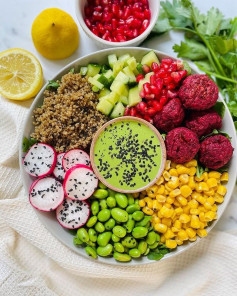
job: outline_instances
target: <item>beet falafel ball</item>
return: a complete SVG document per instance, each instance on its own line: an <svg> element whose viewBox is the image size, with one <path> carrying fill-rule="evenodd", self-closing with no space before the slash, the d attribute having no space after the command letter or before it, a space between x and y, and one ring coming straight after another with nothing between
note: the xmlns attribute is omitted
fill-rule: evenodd
<svg viewBox="0 0 237 296"><path fill-rule="evenodd" d="M210 169L218 169L222 167L227 164L230 160L232 156L234 150L229 139L222 135L215 135L207 138L202 141L200 146L199 157L199 161L206 167Z"/></svg>
<svg viewBox="0 0 237 296"><path fill-rule="evenodd" d="M177 163L182 163L187 162L193 159L197 153L200 147L199 140L196 134L192 131L187 128L183 127L179 127L172 130L167 134L165 141L167 152L167 158Z"/></svg>
<svg viewBox="0 0 237 296"><path fill-rule="evenodd" d="M157 113L156 114L153 119L153 123L157 129L167 132L179 126L180 126L184 119L185 114L184 109L179 99L177 98L173 98L175 99L172 99L164 106L162 110Z"/></svg>
<svg viewBox="0 0 237 296"><path fill-rule="evenodd" d="M186 78L183 82L179 90L179 97L181 101L186 109L197 110L205 110L210 108L214 106L218 98L218 88L216 84L206 75L201 75L197 74L195 75L191 75Z"/></svg>
<svg viewBox="0 0 237 296"><path fill-rule="evenodd" d="M186 121L185 122L185 126L196 133L199 137L210 134L214 129L220 129L222 125L222 119L216 111L212 109L207 109L209 110L197 111L191 111Z"/></svg>

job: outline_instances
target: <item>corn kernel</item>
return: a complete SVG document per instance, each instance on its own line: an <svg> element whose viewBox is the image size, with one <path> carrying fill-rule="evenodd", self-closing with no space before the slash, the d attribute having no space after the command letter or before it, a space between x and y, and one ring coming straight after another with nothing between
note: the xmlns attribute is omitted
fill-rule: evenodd
<svg viewBox="0 0 237 296"><path fill-rule="evenodd" d="M214 198L215 202L219 203L223 203L224 199L225 198L221 195L217 193L214 195Z"/></svg>
<svg viewBox="0 0 237 296"><path fill-rule="evenodd" d="M209 196L213 196L215 193L214 189L212 188L211 190L205 191L205 195Z"/></svg>
<svg viewBox="0 0 237 296"><path fill-rule="evenodd" d="M206 181L209 188L211 188L217 186L217 179L215 178L210 178Z"/></svg>
<svg viewBox="0 0 237 296"><path fill-rule="evenodd" d="M171 168L176 168L177 164L175 162L171 162Z"/></svg>
<svg viewBox="0 0 237 296"><path fill-rule="evenodd" d="M175 211L176 215L178 216L182 214L183 213L183 209L180 207L178 208L176 208Z"/></svg>
<svg viewBox="0 0 237 296"><path fill-rule="evenodd" d="M187 205L183 207L183 213L188 214L190 213L190 207Z"/></svg>
<svg viewBox="0 0 237 296"><path fill-rule="evenodd" d="M196 176L194 177L195 181L199 182L203 181L204 177L203 179L203 175L202 175L199 177Z"/></svg>
<svg viewBox="0 0 237 296"><path fill-rule="evenodd" d="M207 202L212 205L214 205L215 201L213 197L209 197L208 199L207 197Z"/></svg>
<svg viewBox="0 0 237 296"><path fill-rule="evenodd" d="M192 237L194 238L189 238L189 241L193 242L197 240L197 236Z"/></svg>
<svg viewBox="0 0 237 296"><path fill-rule="evenodd" d="M169 193L170 197L175 197L181 194L181 193L180 189L175 189L173 190Z"/></svg>
<svg viewBox="0 0 237 296"><path fill-rule="evenodd" d="M211 204L206 201L204 204L204 206L207 210L211 210L212 206Z"/></svg>
<svg viewBox="0 0 237 296"><path fill-rule="evenodd" d="M187 233L189 238L191 238L195 237L196 233L196 231L191 228L187 228L186 230L186 234Z"/></svg>
<svg viewBox="0 0 237 296"><path fill-rule="evenodd" d="M205 221L209 222L215 219L216 215L216 213L211 211L207 211L209 212L205 213Z"/></svg>
<svg viewBox="0 0 237 296"><path fill-rule="evenodd" d="M201 196L201 194L197 192L193 191L195 192L192 192L191 197L196 200L197 198L197 197Z"/></svg>
<svg viewBox="0 0 237 296"><path fill-rule="evenodd" d="M147 207L151 209L153 209L153 201L152 200L147 202Z"/></svg>
<svg viewBox="0 0 237 296"><path fill-rule="evenodd" d="M172 207L172 205L166 202L163 206L164 206L169 209L173 208Z"/></svg>
<svg viewBox="0 0 237 296"><path fill-rule="evenodd" d="M188 167L186 168L197 167L197 161L198 160L194 159L188 162L184 163L184 166Z"/></svg>
<svg viewBox="0 0 237 296"><path fill-rule="evenodd" d="M164 177L162 176L157 180L156 184L159 185L163 184L164 182Z"/></svg>
<svg viewBox="0 0 237 296"><path fill-rule="evenodd" d="M170 160L166 160L165 166L165 170L169 170L171 166L171 161Z"/></svg>
<svg viewBox="0 0 237 296"><path fill-rule="evenodd" d="M143 207L142 210L146 215L153 215L154 213L154 211L148 207L146 206L147 207Z"/></svg>
<svg viewBox="0 0 237 296"><path fill-rule="evenodd" d="M219 185L217 188L217 193L223 196L225 196L225 195L227 191L226 187L222 185Z"/></svg>
<svg viewBox="0 0 237 296"><path fill-rule="evenodd" d="M189 174L190 176L194 176L196 173L197 169L195 167L191 167L190 170Z"/></svg>
<svg viewBox="0 0 237 296"><path fill-rule="evenodd" d="M172 215L174 210L172 209L170 209L165 206L163 206L160 211L161 215L166 218L170 218Z"/></svg>
<svg viewBox="0 0 237 296"><path fill-rule="evenodd" d="M147 195L144 199L144 200L146 203L151 201L153 200L149 197Z"/></svg>
<svg viewBox="0 0 237 296"><path fill-rule="evenodd" d="M160 239L161 243L165 243L166 239L165 239L164 235L161 235Z"/></svg>
<svg viewBox="0 0 237 296"><path fill-rule="evenodd" d="M188 236L186 231L182 229L178 232L178 238L183 241L188 239Z"/></svg>
<svg viewBox="0 0 237 296"><path fill-rule="evenodd" d="M164 171L163 174L164 179L167 181L169 181L171 177L171 175L166 171Z"/></svg>
<svg viewBox="0 0 237 296"><path fill-rule="evenodd" d="M179 231L181 229L175 228L177 227L172 227L171 229L174 233Z"/></svg>
<svg viewBox="0 0 237 296"><path fill-rule="evenodd" d="M190 208L190 214L193 215L199 215L200 211L201 210L197 209L192 208L191 210Z"/></svg>
<svg viewBox="0 0 237 296"><path fill-rule="evenodd" d="M190 217L186 214L181 214L179 218L180 222L182 223L186 223L190 222Z"/></svg>
<svg viewBox="0 0 237 296"><path fill-rule="evenodd" d="M180 230L182 227L182 223L178 220L177 219L174 223L174 227Z"/></svg>
<svg viewBox="0 0 237 296"><path fill-rule="evenodd" d="M164 185L161 185L158 187L157 194L159 194L163 195L165 191L165 189Z"/></svg>
<svg viewBox="0 0 237 296"><path fill-rule="evenodd" d="M211 211L216 212L218 209L217 205L215 203L212 207Z"/></svg>
<svg viewBox="0 0 237 296"><path fill-rule="evenodd" d="M153 201L152 209L155 211L160 210L162 208L162 204L160 203L156 200Z"/></svg>
<svg viewBox="0 0 237 296"><path fill-rule="evenodd" d="M192 175L189 179L188 186L193 190L194 190L196 185L194 179L194 178Z"/></svg>
<svg viewBox="0 0 237 296"><path fill-rule="evenodd" d="M190 170L190 169L182 165L181 164L178 168L177 166L177 172L179 175L184 174L189 174Z"/></svg>
<svg viewBox="0 0 237 296"><path fill-rule="evenodd" d="M155 215L153 215L152 218L152 223L157 224L157 223L161 223L161 219Z"/></svg>
<svg viewBox="0 0 237 296"><path fill-rule="evenodd" d="M190 195L191 195L192 191L192 190L189 186L185 185L183 185L183 187L182 185L180 189L182 196L187 197Z"/></svg>
<svg viewBox="0 0 237 296"><path fill-rule="evenodd" d="M207 222L200 222L200 228L198 229L204 229L206 225L205 223Z"/></svg>
<svg viewBox="0 0 237 296"><path fill-rule="evenodd" d="M201 222L204 222L205 220L205 213L204 212L200 212L199 214L199 218Z"/></svg>
<svg viewBox="0 0 237 296"><path fill-rule="evenodd" d="M187 205L188 201L182 196L180 196L176 197L176 198L181 205L183 206Z"/></svg>
<svg viewBox="0 0 237 296"><path fill-rule="evenodd" d="M175 240L171 240L167 239L165 243L167 248L173 249L177 247L177 242Z"/></svg>
<svg viewBox="0 0 237 296"><path fill-rule="evenodd" d="M201 195L196 198L196 199L200 204L204 204L206 201L206 199L202 196Z"/></svg>
<svg viewBox="0 0 237 296"><path fill-rule="evenodd" d="M157 232L164 233L166 232L168 227L166 227L168 226L161 223L158 223L157 225L156 223L154 227Z"/></svg>
<svg viewBox="0 0 237 296"><path fill-rule="evenodd" d="M199 204L198 203L195 199L192 199L192 200L188 202L189 207L192 209L197 209Z"/></svg>
<svg viewBox="0 0 237 296"><path fill-rule="evenodd" d="M141 207L145 207L146 203L145 203L144 199L140 199L139 202L139 206Z"/></svg>
<svg viewBox="0 0 237 296"><path fill-rule="evenodd" d="M203 176L203 180L206 182L208 179L208 173L206 172L204 172L202 176Z"/></svg>
<svg viewBox="0 0 237 296"><path fill-rule="evenodd" d="M160 194L156 196L156 200L160 203L164 203L166 201L166 197L164 195L160 195Z"/></svg>
<svg viewBox="0 0 237 296"><path fill-rule="evenodd" d="M187 184L189 182L189 178L188 174L181 174L179 177L180 182L183 184Z"/></svg>
<svg viewBox="0 0 237 296"><path fill-rule="evenodd" d="M227 172L224 172L221 176L220 181L223 182L228 182L229 178L229 176Z"/></svg>
<svg viewBox="0 0 237 296"><path fill-rule="evenodd" d="M199 183L202 192L203 191L206 192L204 191L209 191L209 188L206 182L200 182L200 185Z"/></svg>
<svg viewBox="0 0 237 296"><path fill-rule="evenodd" d="M191 216L191 221L190 226L193 228L200 228L200 222L198 216L194 215Z"/></svg>
<svg viewBox="0 0 237 296"><path fill-rule="evenodd" d="M209 172L208 176L210 177L208 178L213 178L220 179L221 175L219 172L215 171L210 171L212 172Z"/></svg>
<svg viewBox="0 0 237 296"><path fill-rule="evenodd" d="M197 233L199 237L203 237L207 236L207 231L204 229L201 229L197 230Z"/></svg>
<svg viewBox="0 0 237 296"><path fill-rule="evenodd" d="M183 206L176 200L175 200L173 204L176 208L181 207Z"/></svg>
<svg viewBox="0 0 237 296"><path fill-rule="evenodd" d="M173 204L175 200L175 198L173 197L169 197L166 199L166 203L171 204Z"/></svg>
<svg viewBox="0 0 237 296"><path fill-rule="evenodd" d="M169 218L162 218L161 223L165 225L167 225L167 227L171 227L172 223L172 220Z"/></svg>
<svg viewBox="0 0 237 296"><path fill-rule="evenodd" d="M178 175L177 170L172 168L172 169L169 170L169 174L172 176L178 177Z"/></svg>
<svg viewBox="0 0 237 296"><path fill-rule="evenodd" d="M175 240L177 243L177 245L182 245L183 243L183 241L177 238L175 238Z"/></svg>
<svg viewBox="0 0 237 296"><path fill-rule="evenodd" d="M176 189L179 185L179 178L174 176L171 176L171 178L168 182L167 185L170 187L168 188Z"/></svg>
<svg viewBox="0 0 237 296"><path fill-rule="evenodd" d="M164 233L164 235L166 239L167 240L175 237L175 235L172 231L171 229L167 229L166 233Z"/></svg>

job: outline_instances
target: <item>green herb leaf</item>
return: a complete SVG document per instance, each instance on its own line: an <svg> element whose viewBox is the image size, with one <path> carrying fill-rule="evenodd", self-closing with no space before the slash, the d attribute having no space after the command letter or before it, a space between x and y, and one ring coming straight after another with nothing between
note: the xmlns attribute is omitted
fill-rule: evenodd
<svg viewBox="0 0 237 296"><path fill-rule="evenodd" d="M212 66L209 61L210 60L202 60L194 63L200 68L202 67L203 68L207 71L213 72L214 70Z"/></svg>
<svg viewBox="0 0 237 296"><path fill-rule="evenodd" d="M56 89L60 86L58 82L53 80L49 80L49 82L46 88L48 90L53 89L58 90Z"/></svg>
<svg viewBox="0 0 237 296"><path fill-rule="evenodd" d="M70 73L74 74L75 73L75 69L73 68L71 68L69 72Z"/></svg>
<svg viewBox="0 0 237 296"><path fill-rule="evenodd" d="M228 105L228 107L231 113L236 117L237 117L237 102L235 101L231 101Z"/></svg>
<svg viewBox="0 0 237 296"><path fill-rule="evenodd" d="M165 11L163 10L162 9L159 15L158 20L158 21L155 25L152 31L159 34L162 33L166 32L172 29L172 27L169 22L169 19L168 19Z"/></svg>
<svg viewBox="0 0 237 296"><path fill-rule="evenodd" d="M199 179L204 172L205 172L205 168L203 166L202 167L198 161L198 163L196 173L196 175Z"/></svg>
<svg viewBox="0 0 237 296"><path fill-rule="evenodd" d="M156 260L157 261L163 258L164 256L165 255L161 253L151 252L150 252L147 257L149 260Z"/></svg>
<svg viewBox="0 0 237 296"><path fill-rule="evenodd" d="M206 32L204 34L208 35L212 35L216 33L219 30L223 16L223 14L216 8L212 7L208 12L207 15L206 28Z"/></svg>
<svg viewBox="0 0 237 296"><path fill-rule="evenodd" d="M234 38L237 32L237 17L235 17L231 22L232 27L231 30L230 35L229 33L229 38Z"/></svg>
<svg viewBox="0 0 237 296"><path fill-rule="evenodd" d="M226 41L223 37L217 36L211 36L210 38L209 36L209 41L214 50L219 53L223 55L231 51L233 51L237 49L237 40L233 39L226 39Z"/></svg>
<svg viewBox="0 0 237 296"><path fill-rule="evenodd" d="M186 42L181 42L180 46L176 44L173 47L174 50L177 54L178 52L178 57L182 57L187 58L193 60L199 60L206 59L207 57L208 52L205 46L194 40L190 40L186 39Z"/></svg>
<svg viewBox="0 0 237 296"><path fill-rule="evenodd" d="M231 137L226 133L222 131L214 129L212 132L212 133L209 134L201 137L200 140L201 141L202 141L207 138L211 136L218 135L222 135L229 139L230 141L231 139Z"/></svg>
<svg viewBox="0 0 237 296"><path fill-rule="evenodd" d="M164 141L165 141L167 133L166 135L166 133L162 133L161 135Z"/></svg>
<svg viewBox="0 0 237 296"><path fill-rule="evenodd" d="M29 139L25 137L24 138L22 144L22 148L23 152L28 152L28 151L30 148L31 147L37 142L37 140L33 138L29 138Z"/></svg>
<svg viewBox="0 0 237 296"><path fill-rule="evenodd" d="M225 106L223 102L219 102L220 101L216 102L216 103L213 108L214 108L214 110L222 117L220 118L224 118L225 110Z"/></svg>

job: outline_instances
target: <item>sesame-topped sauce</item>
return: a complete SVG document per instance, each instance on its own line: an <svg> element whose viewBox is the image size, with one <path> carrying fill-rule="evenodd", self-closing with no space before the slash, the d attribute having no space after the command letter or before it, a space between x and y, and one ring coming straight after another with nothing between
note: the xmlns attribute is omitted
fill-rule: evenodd
<svg viewBox="0 0 237 296"><path fill-rule="evenodd" d="M158 131L150 124L144 120L132 117L121 117L106 123L97 133L93 141L91 148L91 158L93 168L99 179L107 186L112 189L122 192L137 192L151 185L158 179L164 168L165 156L165 148L163 140Z"/></svg>

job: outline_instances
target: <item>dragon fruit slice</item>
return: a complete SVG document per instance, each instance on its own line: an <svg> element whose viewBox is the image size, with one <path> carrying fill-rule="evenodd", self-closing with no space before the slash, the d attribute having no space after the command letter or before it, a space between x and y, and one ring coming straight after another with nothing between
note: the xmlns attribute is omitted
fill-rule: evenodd
<svg viewBox="0 0 237 296"><path fill-rule="evenodd" d="M34 177L41 177L41 178L51 174L53 171L56 164L57 157L56 152L54 148L46 144L42 143L35 143L29 150L25 156L23 160L23 166L26 172L30 175Z"/></svg>
<svg viewBox="0 0 237 296"><path fill-rule="evenodd" d="M68 198L66 198L61 205L57 208L56 213L56 217L61 226L65 228L71 229L75 229L79 228L84 225L87 221L90 215L90 205L85 201L76 200L72 200Z"/></svg>
<svg viewBox="0 0 237 296"><path fill-rule="evenodd" d="M66 153L65 154L63 158L62 164L64 169L67 171L71 168L78 164L85 165L89 167L90 165L90 159L88 154L82 150L78 149L74 149L72 150L71 150Z"/></svg>
<svg viewBox="0 0 237 296"><path fill-rule="evenodd" d="M35 181L31 187L30 189L29 198L31 205L35 208L41 211L45 211L46 212L55 210L63 201L64 197L64 193L62 184L58 181L52 177L45 177L47 178L42 178Z"/></svg>
<svg viewBox="0 0 237 296"><path fill-rule="evenodd" d="M59 153L57 156L57 160L56 165L53 172L54 176L60 181L63 181L64 180L66 171L64 169L62 165L62 160L65 154L66 153Z"/></svg>
<svg viewBox="0 0 237 296"><path fill-rule="evenodd" d="M98 185L98 180L92 169L84 165L76 165L66 172L66 173L63 185L64 191L66 196L71 199L74 200L85 200L89 198L93 193L97 187Z"/></svg>

